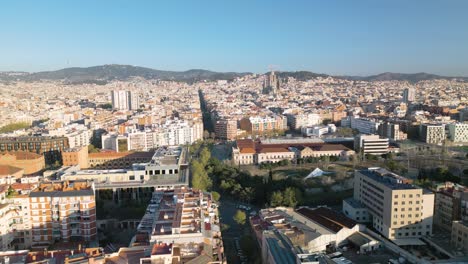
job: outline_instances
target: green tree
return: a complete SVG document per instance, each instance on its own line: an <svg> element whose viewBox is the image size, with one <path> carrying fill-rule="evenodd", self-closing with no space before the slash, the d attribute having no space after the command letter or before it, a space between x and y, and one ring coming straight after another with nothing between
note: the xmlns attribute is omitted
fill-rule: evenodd
<svg viewBox="0 0 468 264"><path fill-rule="evenodd" d="M94 146L93 144L89 144L88 147L88 153L95 153L99 152L99 149Z"/></svg>
<svg viewBox="0 0 468 264"><path fill-rule="evenodd" d="M294 208L298 203L296 196L296 193L295 188L291 187L288 187L284 192L283 203L286 205Z"/></svg>
<svg viewBox="0 0 468 264"><path fill-rule="evenodd" d="M244 225L246 222L246 214L245 212L241 210L237 210L233 218L233 219L236 223L240 225Z"/></svg>
<svg viewBox="0 0 468 264"><path fill-rule="evenodd" d="M211 194L212 195L212 199L216 202L219 201L219 200L221 196L218 192L213 191Z"/></svg>
<svg viewBox="0 0 468 264"><path fill-rule="evenodd" d="M211 155L210 151L207 147L203 147L203 149L201 150L199 158L200 162L203 166L207 166L209 161L211 157Z"/></svg>
<svg viewBox="0 0 468 264"><path fill-rule="evenodd" d="M283 194L279 191L274 191L270 198L270 205L271 207L275 207L283 205Z"/></svg>
<svg viewBox="0 0 468 264"><path fill-rule="evenodd" d="M206 191L210 190L212 186L212 182L204 167L198 160L194 160L191 167L192 171L192 187L198 189L205 191Z"/></svg>

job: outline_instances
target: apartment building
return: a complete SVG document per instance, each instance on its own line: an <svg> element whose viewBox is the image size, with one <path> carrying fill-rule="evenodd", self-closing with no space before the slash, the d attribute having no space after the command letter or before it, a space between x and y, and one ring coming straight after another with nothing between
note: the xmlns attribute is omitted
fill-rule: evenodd
<svg viewBox="0 0 468 264"><path fill-rule="evenodd" d="M452 229L452 222L461 220L468 221L468 189L464 186L456 184L449 182L445 182L447 183L442 184L436 188L435 199L434 224L450 232Z"/></svg>
<svg viewBox="0 0 468 264"><path fill-rule="evenodd" d="M302 127L307 127L319 125L323 122L320 115L316 113L302 113L300 114L294 115L290 115L289 117L291 125L291 129L297 130L300 131Z"/></svg>
<svg viewBox="0 0 468 264"><path fill-rule="evenodd" d="M74 123L57 129L49 130L48 135L51 136L60 136L68 138L68 143L70 148L89 145L90 141L92 137L92 131L87 128L84 124L78 124Z"/></svg>
<svg viewBox="0 0 468 264"><path fill-rule="evenodd" d="M217 205L213 200L210 193L206 193L189 188L184 187L171 190L154 192L146 213L141 220L137 228L137 232L130 244L136 246L141 245L141 241L146 241L153 246L153 251L156 247L161 249L161 251L154 251L149 258L141 259L142 263L155 263L153 262L144 262L157 259L167 259L168 263L172 263L173 259L185 260L184 262L200 260L200 256L205 259L203 263L226 263L226 259L223 246ZM176 255L171 254L172 249L178 248Z"/></svg>
<svg viewBox="0 0 468 264"><path fill-rule="evenodd" d="M416 93L414 88L405 88L403 92L403 102L406 103L414 102L415 101Z"/></svg>
<svg viewBox="0 0 468 264"><path fill-rule="evenodd" d="M468 252L468 222L464 221L454 221L452 225L451 234L451 242L452 246L454 246L456 250L463 251L466 255Z"/></svg>
<svg viewBox="0 0 468 264"><path fill-rule="evenodd" d="M139 107L139 95L136 93L132 91L117 90L113 90L111 93L111 98L113 109L122 110L137 110Z"/></svg>
<svg viewBox="0 0 468 264"><path fill-rule="evenodd" d="M344 118L341 120L341 126L344 127L350 127L359 131L360 133L365 134L373 134L377 133L378 127L380 126L381 122L374 119L368 118L362 118L353 116L349 116Z"/></svg>
<svg viewBox="0 0 468 264"><path fill-rule="evenodd" d="M387 138L380 138L379 135L366 135L360 134L355 137L354 146L355 151L358 152L363 153L361 154L381 155L385 154L389 152L389 139Z"/></svg>
<svg viewBox="0 0 468 264"><path fill-rule="evenodd" d="M233 140L236 138L237 134L237 122L236 120L228 119L224 119L216 121L215 126L215 133L217 138L225 140Z"/></svg>
<svg viewBox="0 0 468 264"><path fill-rule="evenodd" d="M441 124L421 124L420 127L420 132L421 140L426 143L431 144L441 144L446 138L445 125Z"/></svg>
<svg viewBox="0 0 468 264"><path fill-rule="evenodd" d="M384 138L388 138L391 140L395 141L406 140L407 138L407 134L400 130L400 125L396 123L386 122L384 122L379 126L378 131L378 135Z"/></svg>
<svg viewBox="0 0 468 264"><path fill-rule="evenodd" d="M468 123L455 123L453 124L449 124L448 127L448 135L450 140L456 143L467 143L468 141Z"/></svg>
<svg viewBox="0 0 468 264"><path fill-rule="evenodd" d="M68 140L66 137L59 137L37 136L24 136L20 137L0 137L0 152L7 152L26 151L35 153L43 155L45 160L46 164L52 164L61 158L60 152L64 149L69 147Z"/></svg>
<svg viewBox="0 0 468 264"><path fill-rule="evenodd" d="M162 146L174 146L194 143L195 141L203 139L203 123L200 121L194 121L190 122L179 120L170 120L163 124L154 126L145 130L129 129L119 134L115 133L110 133L102 136L101 139L103 149L114 150L118 152L129 151L147 151Z"/></svg>
<svg viewBox="0 0 468 264"><path fill-rule="evenodd" d="M242 118L240 121L240 128L248 133L255 134L262 134L266 132L287 130L287 118L284 116L280 116L276 115L274 116L269 116L265 117L255 116Z"/></svg>
<svg viewBox="0 0 468 264"><path fill-rule="evenodd" d="M62 154L62 162L63 166L73 166L78 165L80 169L84 169L89 167L88 150L88 146L81 146L83 147L78 147L66 149L63 150L61 154Z"/></svg>
<svg viewBox="0 0 468 264"><path fill-rule="evenodd" d="M401 243L413 243L409 239L418 238L432 234L433 217L434 209L434 194L428 191L412 185L410 180L381 168L367 168L369 169L355 171L354 186L354 199L358 201L366 207L372 217L373 227L384 236L398 244ZM348 203L347 210L353 210L353 205ZM352 213L348 216L358 215Z"/></svg>
<svg viewBox="0 0 468 264"><path fill-rule="evenodd" d="M32 247L46 247L56 241L64 241L64 242L80 240L87 242L97 240L96 217L96 209L94 193L94 183L87 181L57 181L40 183L37 189L33 190L29 195L30 208L32 224Z"/></svg>

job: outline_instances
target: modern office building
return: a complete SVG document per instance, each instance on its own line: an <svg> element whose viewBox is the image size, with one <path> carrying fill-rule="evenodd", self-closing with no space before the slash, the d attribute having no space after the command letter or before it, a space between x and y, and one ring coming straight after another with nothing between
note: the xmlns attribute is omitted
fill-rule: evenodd
<svg viewBox="0 0 468 264"><path fill-rule="evenodd" d="M139 96L135 92L129 91L117 90L113 90L111 93L112 107L117 110L137 110L139 107Z"/></svg>
<svg viewBox="0 0 468 264"><path fill-rule="evenodd" d="M454 142L457 143L468 143L468 123L454 123L448 125L449 139Z"/></svg>
<svg viewBox="0 0 468 264"><path fill-rule="evenodd" d="M360 134L355 137L354 147L355 151L363 154L380 155L387 154L389 151L389 139L387 138L380 138L379 135L366 135Z"/></svg>
<svg viewBox="0 0 468 264"><path fill-rule="evenodd" d="M148 161L142 163L132 162L132 154L125 158L127 163L120 165L121 169L93 169L81 170L75 167L71 167L61 172L60 176L63 181L86 180L93 181L98 195L103 194L100 198L112 200L118 203L124 200L138 200L147 198L148 194L155 190L163 190L172 189L189 185L189 174L187 148L177 147L161 147L154 152ZM100 153L91 153L94 154L102 154ZM94 159L90 158L90 162ZM112 193L107 192L112 190Z"/></svg>
<svg viewBox="0 0 468 264"><path fill-rule="evenodd" d="M410 180L381 168L367 168L369 169L355 171L354 186L354 199L360 202L355 210L362 210L362 204L366 207L372 218L373 227L384 236L398 244L406 244L421 243L415 239L432 234L434 206L434 194L421 188L414 186ZM358 215L352 212L354 207L352 203L344 201L345 207L350 217Z"/></svg>
<svg viewBox="0 0 468 264"><path fill-rule="evenodd" d="M97 240L96 217L96 208L94 192L94 183L86 180L78 180L74 181L62 181L46 182L40 183L38 188L32 191L29 195L32 225L32 246L40 248L46 247L56 241L81 241L88 242Z"/></svg>
<svg viewBox="0 0 468 264"><path fill-rule="evenodd" d="M441 144L446 138L445 125L443 124L421 124L420 127L420 132L421 140L429 144Z"/></svg>

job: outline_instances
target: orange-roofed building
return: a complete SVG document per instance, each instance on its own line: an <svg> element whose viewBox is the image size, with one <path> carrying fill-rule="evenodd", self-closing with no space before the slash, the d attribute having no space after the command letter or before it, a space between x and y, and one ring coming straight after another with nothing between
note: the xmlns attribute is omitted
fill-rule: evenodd
<svg viewBox="0 0 468 264"><path fill-rule="evenodd" d="M28 175L31 174L36 174L41 172L45 167L45 163L44 156L36 153L23 151L17 151L15 152L5 152L0 154L0 165L8 165L20 168L24 170L24 174Z"/></svg>

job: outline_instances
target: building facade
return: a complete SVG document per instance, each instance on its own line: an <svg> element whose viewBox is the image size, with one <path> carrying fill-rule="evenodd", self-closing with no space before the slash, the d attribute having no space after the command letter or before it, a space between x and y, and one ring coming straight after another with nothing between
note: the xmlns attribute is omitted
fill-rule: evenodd
<svg viewBox="0 0 468 264"><path fill-rule="evenodd" d="M380 155L387 154L389 151L389 139L387 138L380 138L379 135L366 135L360 134L355 137L354 148L356 152L359 152L365 155L367 154L376 155Z"/></svg>
<svg viewBox="0 0 468 264"><path fill-rule="evenodd" d="M224 120L220 120L216 121L215 126L215 133L217 138L225 140L233 140L236 138L237 134L237 122L236 120L228 119L222 119Z"/></svg>
<svg viewBox="0 0 468 264"><path fill-rule="evenodd" d="M45 160L43 155L38 154L30 152L22 151L17 151L15 152L8 152L0 153L0 165L7 165L12 166L23 169L25 175L40 173L45 167Z"/></svg>
<svg viewBox="0 0 468 264"><path fill-rule="evenodd" d="M29 195L29 199L31 211L32 229L32 247L44 247L56 241L74 241L79 240L88 242L97 240L96 215L96 209L94 191L94 183L87 181L81 181L77 180L72 182L67 181L57 182L48 182L40 183L38 188L32 191Z"/></svg>
<svg viewBox="0 0 468 264"><path fill-rule="evenodd" d="M139 96L135 92L129 91L117 90L115 90L111 92L111 97L113 109L122 110L137 110L139 106Z"/></svg>
<svg viewBox="0 0 468 264"><path fill-rule="evenodd" d="M372 218L373 227L384 236L398 244L401 239L418 238L432 234L433 217L434 207L434 194L412 185L410 180L381 168L369 168L365 170L355 171L354 186L354 199L363 204L368 210Z"/></svg>
<svg viewBox="0 0 468 264"><path fill-rule="evenodd" d="M445 126L442 124L421 124L420 126L420 130L421 140L426 143L431 144L440 144L446 139Z"/></svg>
<svg viewBox="0 0 468 264"><path fill-rule="evenodd" d="M35 136L25 136L21 137L0 137L0 152L6 152L27 151L32 152L43 155L45 160L45 164L52 164L56 161L59 161L61 158L61 154L60 152L64 149L69 147L68 138L64 137Z"/></svg>
<svg viewBox="0 0 468 264"><path fill-rule="evenodd" d="M449 139L454 142L457 143L467 143L468 141L468 123L453 123L455 124L450 124L448 125Z"/></svg>

